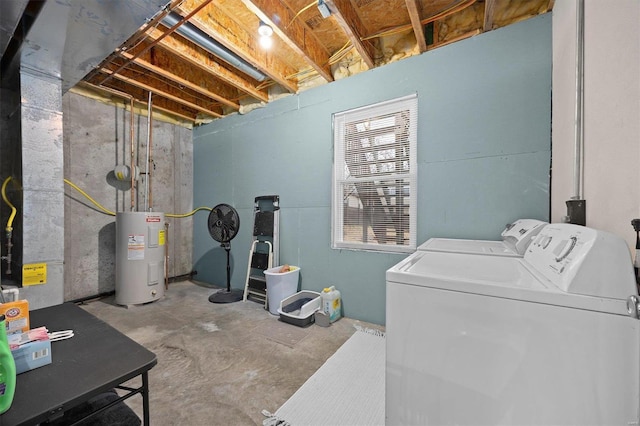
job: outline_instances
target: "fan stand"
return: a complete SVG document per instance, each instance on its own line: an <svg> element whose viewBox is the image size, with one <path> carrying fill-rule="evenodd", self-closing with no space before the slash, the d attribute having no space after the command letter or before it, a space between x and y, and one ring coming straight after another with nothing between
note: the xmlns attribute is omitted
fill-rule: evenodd
<svg viewBox="0 0 640 426"><path fill-rule="evenodd" d="M230 243L222 243L221 246L226 250L227 262L226 266L227 278L227 284L226 291L219 291L209 296L208 300L212 303L232 303L237 302L243 299L243 290L231 290L230 279Z"/></svg>

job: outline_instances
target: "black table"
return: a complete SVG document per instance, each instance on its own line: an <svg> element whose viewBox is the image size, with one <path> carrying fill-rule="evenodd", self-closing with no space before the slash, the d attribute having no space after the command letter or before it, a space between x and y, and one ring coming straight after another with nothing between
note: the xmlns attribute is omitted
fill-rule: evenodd
<svg viewBox="0 0 640 426"><path fill-rule="evenodd" d="M70 329L74 330L74 337L66 340L52 342L52 363L18 375L14 400L10 409L0 416L0 425L4 426L36 424L61 417L69 409L113 388L124 390L128 392L118 400L99 410L99 412L120 401L140 393L143 399L143 425L149 425L148 371L157 363L156 355L99 319L72 303L66 303L61 305L41 309L30 312L30 324L32 329L41 326L46 326L50 332ZM121 384L137 376L141 376L142 384L139 388L126 387Z"/></svg>

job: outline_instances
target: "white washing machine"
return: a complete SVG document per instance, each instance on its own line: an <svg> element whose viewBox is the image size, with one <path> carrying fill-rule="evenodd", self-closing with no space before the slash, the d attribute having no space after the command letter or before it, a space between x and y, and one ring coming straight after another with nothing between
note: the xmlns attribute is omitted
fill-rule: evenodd
<svg viewBox="0 0 640 426"><path fill-rule="evenodd" d="M625 242L614 235L571 224L552 224L544 227L528 248L523 258L418 251L387 271L386 328L386 422L391 425L637 425L640 420L640 324L638 319L637 292L629 250Z"/></svg>
<svg viewBox="0 0 640 426"><path fill-rule="evenodd" d="M456 253L483 254L487 255L510 256L523 256L528 246L533 239L542 229L542 228L549 223L533 219L519 219L512 223L507 225L501 234L502 240L498 241L484 240L455 239L441 238L431 238L419 246L418 250L436 251Z"/></svg>

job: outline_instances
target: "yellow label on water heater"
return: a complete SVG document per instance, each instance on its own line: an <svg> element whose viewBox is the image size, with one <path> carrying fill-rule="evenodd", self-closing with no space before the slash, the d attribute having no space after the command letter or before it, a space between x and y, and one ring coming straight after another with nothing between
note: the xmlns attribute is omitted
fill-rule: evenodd
<svg viewBox="0 0 640 426"><path fill-rule="evenodd" d="M159 230L158 241L159 246L164 246L165 244L165 230Z"/></svg>
<svg viewBox="0 0 640 426"><path fill-rule="evenodd" d="M47 267L46 263L37 263L35 264L24 264L22 270L22 282L23 286L29 286L34 285L45 284L47 280Z"/></svg>

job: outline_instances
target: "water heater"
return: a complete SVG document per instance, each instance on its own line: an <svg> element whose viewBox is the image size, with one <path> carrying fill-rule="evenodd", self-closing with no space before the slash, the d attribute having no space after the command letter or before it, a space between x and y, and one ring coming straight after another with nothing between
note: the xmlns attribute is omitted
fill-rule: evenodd
<svg viewBox="0 0 640 426"><path fill-rule="evenodd" d="M131 305L152 302L164 296L165 260L164 253L165 239L164 214L155 212L117 212L116 217L116 303L120 305Z"/></svg>

